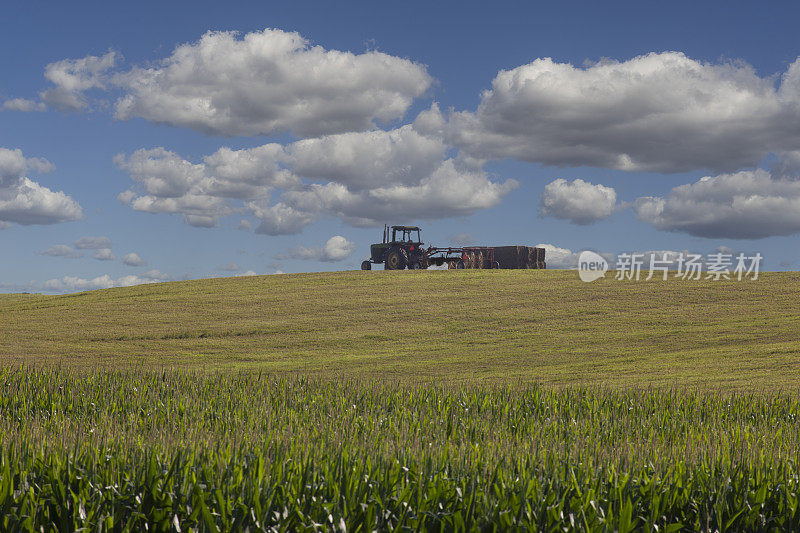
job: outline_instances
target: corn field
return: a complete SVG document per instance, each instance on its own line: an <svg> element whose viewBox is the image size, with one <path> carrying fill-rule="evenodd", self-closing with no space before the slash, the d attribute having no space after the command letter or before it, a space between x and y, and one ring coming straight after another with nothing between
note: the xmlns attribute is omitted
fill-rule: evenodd
<svg viewBox="0 0 800 533"><path fill-rule="evenodd" d="M685 531L800 530L799 426L800 402L794 396L729 394L671 390L548 389L536 386L418 385L280 377L262 374L196 374L180 371L100 371L79 373L52 368L19 367L0 371L0 528L4 531L207 531L386 530Z"/></svg>

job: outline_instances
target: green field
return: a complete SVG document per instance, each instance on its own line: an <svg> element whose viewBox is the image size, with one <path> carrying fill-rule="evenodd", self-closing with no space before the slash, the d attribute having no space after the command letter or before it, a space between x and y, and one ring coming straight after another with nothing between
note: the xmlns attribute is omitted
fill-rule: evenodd
<svg viewBox="0 0 800 533"><path fill-rule="evenodd" d="M441 379L465 383L534 382L561 386L596 385L615 387L690 387L730 390L794 390L800 383L800 273L766 273L755 281L617 281L608 278L585 285L570 271L480 271L346 272L213 279L140 286L57 296L0 294L0 359L6 363L55 363L67 367L159 367L230 371L256 369L277 373L392 379L406 381Z"/></svg>
<svg viewBox="0 0 800 533"><path fill-rule="evenodd" d="M797 530L800 526L800 425L800 402L791 397L705 393L482 386L409 385L272 376L256 373L197 374L178 371L82 372L28 368L0 372L0 418L3 446L0 456L0 530L71 531L86 528L93 531L190 531L319 530L356 531L575 530L598 531Z"/></svg>
<svg viewBox="0 0 800 533"><path fill-rule="evenodd" d="M580 282L573 271L431 271L423 272L351 272L219 279L151 285L62 296L4 295L0 303L0 531L216 531L503 531L795 531L800 529L800 377L797 273L770 273L750 282Z"/></svg>

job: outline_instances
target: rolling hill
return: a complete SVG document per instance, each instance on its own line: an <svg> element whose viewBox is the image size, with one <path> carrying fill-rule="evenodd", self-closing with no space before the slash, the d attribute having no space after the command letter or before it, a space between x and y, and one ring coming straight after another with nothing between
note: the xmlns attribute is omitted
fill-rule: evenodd
<svg viewBox="0 0 800 533"><path fill-rule="evenodd" d="M412 381L538 382L558 386L582 384L612 387L690 387L739 390L786 390L800 386L800 273L765 273L756 281L615 281L613 275L586 285L571 271L508 270L504 271L341 272L212 279L136 286L57 296L13 294L0 296L0 359L6 364L54 364L73 368L128 367L227 370L258 369L274 373L303 373L317 376Z"/></svg>

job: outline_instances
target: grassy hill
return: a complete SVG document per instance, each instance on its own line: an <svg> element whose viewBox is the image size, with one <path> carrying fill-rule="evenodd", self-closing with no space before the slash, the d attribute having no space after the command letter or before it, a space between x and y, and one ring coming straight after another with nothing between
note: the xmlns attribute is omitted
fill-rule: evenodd
<svg viewBox="0 0 800 533"><path fill-rule="evenodd" d="M502 271L344 272L213 279L148 285L56 296L30 295L0 295L0 359L5 364L56 363L66 367L180 367L201 370L261 369L272 372L419 381L437 379L458 382L540 382L545 384L656 387L681 386L763 391L792 389L800 384L800 273L766 273L758 281L615 281L610 277L585 285L573 271Z"/></svg>

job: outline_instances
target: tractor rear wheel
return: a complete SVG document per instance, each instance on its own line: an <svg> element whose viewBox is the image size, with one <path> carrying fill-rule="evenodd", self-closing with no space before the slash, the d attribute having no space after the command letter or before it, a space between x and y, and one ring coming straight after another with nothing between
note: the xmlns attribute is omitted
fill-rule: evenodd
<svg viewBox="0 0 800 533"><path fill-rule="evenodd" d="M371 270L371 262L367 260L366 260L362 262L361 266L361 270Z"/></svg>
<svg viewBox="0 0 800 533"><path fill-rule="evenodd" d="M397 247L390 249L385 260L384 266L386 270L404 270L408 261L407 251L402 248Z"/></svg>

